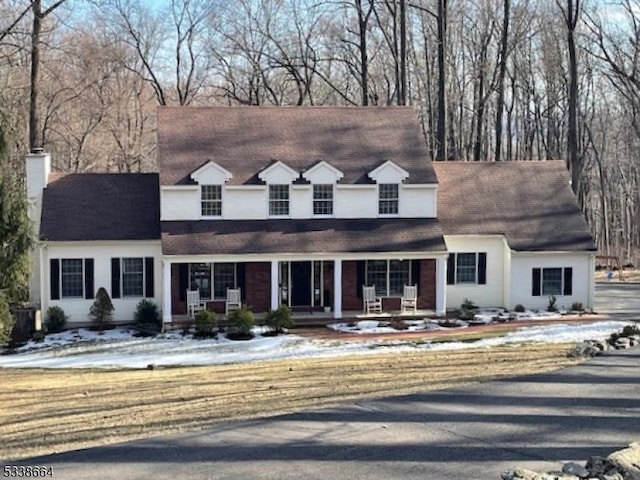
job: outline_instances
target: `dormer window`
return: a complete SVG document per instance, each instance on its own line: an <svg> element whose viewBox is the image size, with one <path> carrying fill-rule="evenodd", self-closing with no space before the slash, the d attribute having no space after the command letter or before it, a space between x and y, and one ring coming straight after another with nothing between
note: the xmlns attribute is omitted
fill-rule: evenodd
<svg viewBox="0 0 640 480"><path fill-rule="evenodd" d="M399 212L399 191L398 184L379 184L379 215L397 215Z"/></svg>
<svg viewBox="0 0 640 480"><path fill-rule="evenodd" d="M313 184L313 215L333 215L333 184Z"/></svg>
<svg viewBox="0 0 640 480"><path fill-rule="evenodd" d="M201 215L204 217L218 217L222 215L222 189L221 185L201 185Z"/></svg>
<svg viewBox="0 0 640 480"><path fill-rule="evenodd" d="M269 215L274 216L284 216L289 215L289 199L290 197L288 184L274 184L269 186Z"/></svg>

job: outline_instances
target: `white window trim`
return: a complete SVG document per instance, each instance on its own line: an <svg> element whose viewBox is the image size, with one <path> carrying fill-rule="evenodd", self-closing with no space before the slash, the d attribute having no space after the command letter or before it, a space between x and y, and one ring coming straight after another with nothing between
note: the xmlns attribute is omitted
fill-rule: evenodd
<svg viewBox="0 0 640 480"><path fill-rule="evenodd" d="M335 191L334 184L313 184L312 189L312 214L314 218L334 218L335 210ZM315 185L330 186L331 188L331 199L315 199ZM315 201L331 201L331 207L332 213L328 214L315 214Z"/></svg>
<svg viewBox="0 0 640 480"><path fill-rule="evenodd" d="M285 184L279 183L277 184L268 184L266 189L267 203L267 218L278 219L287 219L291 217L291 205L292 199L291 190L291 184ZM287 204L288 214L271 214L271 186L286 186L288 189L288 195ZM275 201L284 201L282 200L272 200Z"/></svg>
<svg viewBox="0 0 640 480"><path fill-rule="evenodd" d="M390 295L390 262L398 260L399 259L370 259L365 261L365 283L367 283L369 262L373 260L376 261L382 260L386 262L386 272L385 287L386 293L381 297L390 298L401 298L403 293ZM414 280L412 277L413 265L412 261L417 261L419 260L407 259L402 260L409 262L409 274L408 285L413 285Z"/></svg>
<svg viewBox="0 0 640 480"><path fill-rule="evenodd" d="M225 195L224 190L225 190L224 185L218 184L204 184L199 186L200 206L200 219L222 219L224 212L224 203L225 205L224 199ZM220 207L221 215L203 215L202 213L203 201L202 196L203 192L202 187L207 186L220 186Z"/></svg>
<svg viewBox="0 0 640 480"><path fill-rule="evenodd" d="M119 280L120 288L120 298L145 298L146 274L145 257L120 257L120 276ZM138 259L142 261L142 295L129 295L125 294L124 289L124 259Z"/></svg>
<svg viewBox="0 0 640 480"><path fill-rule="evenodd" d="M377 201L378 205L377 212L379 218L396 218L400 216L400 184L396 183L382 183L377 185ZM381 191L380 187L383 185L397 185L397 196L395 199L381 199L380 194L381 196ZM397 204L397 213L380 213L380 201L392 201L394 200Z"/></svg>
<svg viewBox="0 0 640 480"><path fill-rule="evenodd" d="M479 252L455 252L455 257L454 280L454 285L467 286L474 286L479 285ZM471 254L475 255L474 281L458 281L458 254Z"/></svg>
<svg viewBox="0 0 640 480"><path fill-rule="evenodd" d="M564 295L565 287L565 270L569 269L573 269L573 267L532 267L532 271L537 268L540 270L540 285L539 283L540 295L534 295L534 297L547 297L551 296L560 297L569 297L574 295ZM554 294L550 294L544 293L544 270L551 270L554 269L560 269L560 293ZM572 292L573 290L573 270L572 272Z"/></svg>
<svg viewBox="0 0 640 480"><path fill-rule="evenodd" d="M211 295L210 297L205 297L201 296L201 300L206 301L222 301L226 300L226 295L223 297L215 297L215 287L214 283L215 279L214 270L214 265L224 263L232 263L234 266L234 273L233 271L234 278L233 282L237 287L238 281L238 262L194 262L197 263L201 263L209 265L210 274L209 276ZM191 267L192 263L188 263L188 278L189 288L191 287L191 283L192 273Z"/></svg>

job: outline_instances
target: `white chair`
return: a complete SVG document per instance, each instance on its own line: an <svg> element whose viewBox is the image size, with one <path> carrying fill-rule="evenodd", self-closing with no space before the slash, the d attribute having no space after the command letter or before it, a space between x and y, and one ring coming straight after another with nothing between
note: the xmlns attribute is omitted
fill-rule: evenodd
<svg viewBox="0 0 640 480"><path fill-rule="evenodd" d="M187 312L191 319L195 318L196 312L201 311L206 309L206 303L200 300L200 296L199 289L194 290L187 290L186 294Z"/></svg>
<svg viewBox="0 0 640 480"><path fill-rule="evenodd" d="M403 313L408 311L412 308L414 315L417 311L417 285L410 286L405 284L404 288L403 295L401 299L401 309Z"/></svg>
<svg viewBox="0 0 640 480"><path fill-rule="evenodd" d="M225 306L225 315L229 315L230 312L241 308L241 292L240 288L236 289L227 289L227 296Z"/></svg>
<svg viewBox="0 0 640 480"><path fill-rule="evenodd" d="M363 308L364 312L368 314L373 312L378 313L382 313L382 298L377 296L375 292L375 286L363 286Z"/></svg>

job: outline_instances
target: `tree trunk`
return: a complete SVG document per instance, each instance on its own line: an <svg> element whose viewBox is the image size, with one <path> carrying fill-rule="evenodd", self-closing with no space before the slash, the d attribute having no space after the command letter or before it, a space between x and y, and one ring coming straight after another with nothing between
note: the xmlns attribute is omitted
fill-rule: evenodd
<svg viewBox="0 0 640 480"><path fill-rule="evenodd" d="M446 89L446 43L447 15L447 0L438 0L437 34L438 40L438 108L437 131L437 153L436 160L447 161L447 103L446 98L447 94Z"/></svg>
<svg viewBox="0 0 640 480"><path fill-rule="evenodd" d="M567 141L568 141L568 167L571 171L572 183L572 189L577 196L580 190L580 181L582 166L582 161L578 149L577 107L578 97L577 63L575 39L575 31L578 19L580 8L580 0L567 0L567 12L566 17L569 60L569 70L570 80L568 100L569 105Z"/></svg>
<svg viewBox="0 0 640 480"><path fill-rule="evenodd" d="M42 11L41 0L32 0L33 22L31 36L31 62L30 85L29 122L29 146L31 153L37 148L43 146L39 138L38 99L38 81L40 57L40 37L42 17Z"/></svg>
<svg viewBox="0 0 640 480"><path fill-rule="evenodd" d="M406 32L406 0L400 0L400 66L400 80L399 84L400 88L398 93L399 105L406 105L407 101L407 78L406 65L407 61L406 46L407 33Z"/></svg>
<svg viewBox="0 0 640 480"><path fill-rule="evenodd" d="M504 102L504 85L506 72L508 48L508 35L510 11L510 0L504 0L503 23L502 27L499 72L497 88L496 118L495 127L495 161L501 161L502 133Z"/></svg>

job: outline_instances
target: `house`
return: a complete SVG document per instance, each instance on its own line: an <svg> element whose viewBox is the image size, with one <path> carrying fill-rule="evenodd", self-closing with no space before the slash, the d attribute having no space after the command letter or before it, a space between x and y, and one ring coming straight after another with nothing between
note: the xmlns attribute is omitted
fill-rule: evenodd
<svg viewBox="0 0 640 480"><path fill-rule="evenodd" d="M186 290L197 288L210 309L223 313L227 288L240 288L243 302L261 313L285 303L301 313L330 309L335 319L362 311L362 285L374 285L386 311L398 309L404 285L418 285L418 308L442 315L468 297L481 305L540 306L554 293L561 304L574 301L592 305L594 249L589 231L575 200L562 162L530 162L495 164L429 163L425 141L412 108L266 107L161 107L158 112L158 174L51 174L49 154L38 152L26 156L30 212L39 237L33 264L30 300L44 309L60 304L73 322L84 323L96 289L104 286L113 299L115 321L131 320L136 304L143 298L153 299L161 308L165 322L186 314Z"/></svg>

